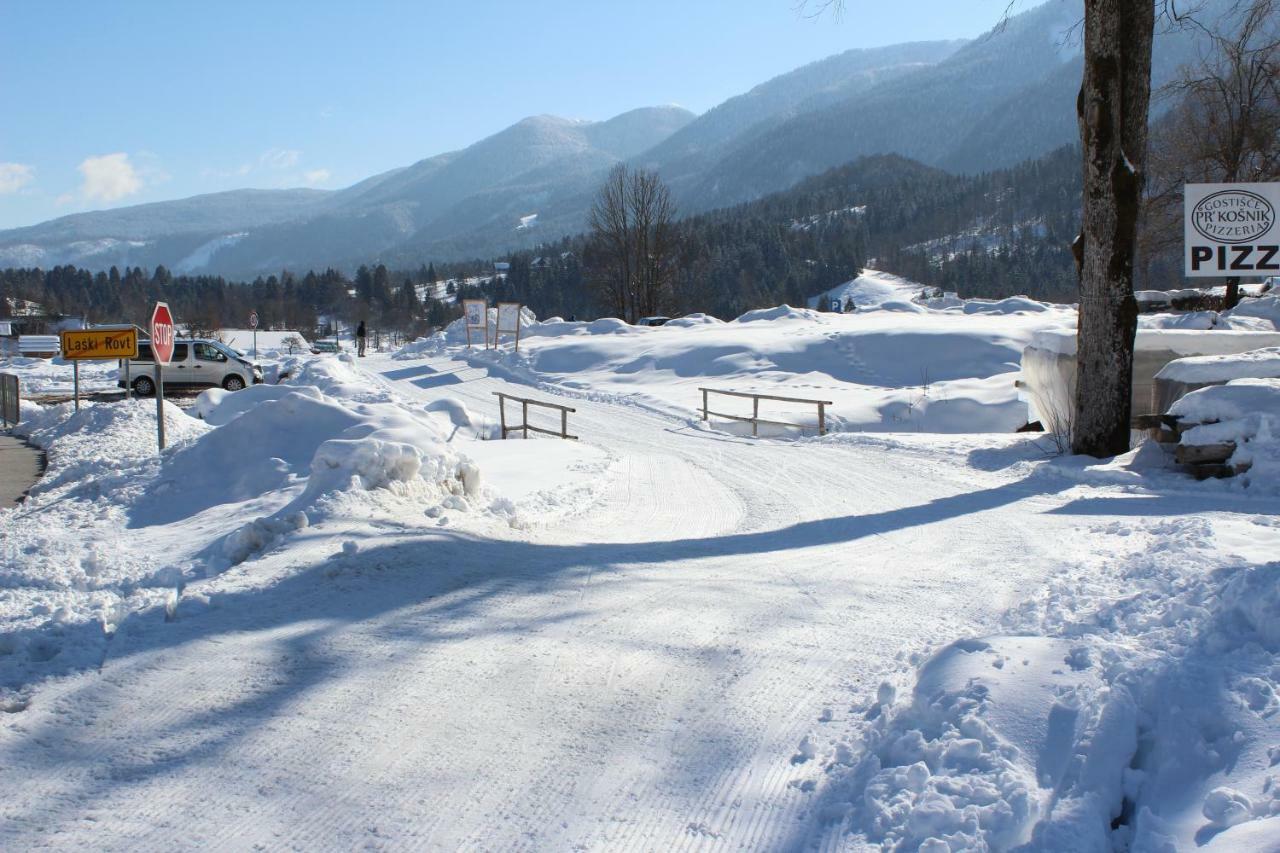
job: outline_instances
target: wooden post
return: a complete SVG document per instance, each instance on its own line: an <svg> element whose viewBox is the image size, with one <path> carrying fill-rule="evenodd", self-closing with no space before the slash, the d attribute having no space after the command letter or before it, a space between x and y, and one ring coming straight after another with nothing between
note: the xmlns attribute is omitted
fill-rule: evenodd
<svg viewBox="0 0 1280 853"><path fill-rule="evenodd" d="M522 400L522 416L523 436L524 440L528 438L528 404L527 400Z"/></svg>
<svg viewBox="0 0 1280 853"><path fill-rule="evenodd" d="M561 409L561 438L567 438L567 409Z"/></svg>
<svg viewBox="0 0 1280 853"><path fill-rule="evenodd" d="M501 437L504 441L507 436L507 427L505 417L505 396L499 393L500 411Z"/></svg>
<svg viewBox="0 0 1280 853"><path fill-rule="evenodd" d="M708 391L704 388L702 391L703 406L702 404L702 421L708 421Z"/></svg>
<svg viewBox="0 0 1280 853"><path fill-rule="evenodd" d="M818 433L820 436L825 434L825 407L824 403L820 402L818 404Z"/></svg>
<svg viewBox="0 0 1280 853"><path fill-rule="evenodd" d="M753 432L753 437L758 437L758 420L759 396L753 398L753 414L752 418Z"/></svg>

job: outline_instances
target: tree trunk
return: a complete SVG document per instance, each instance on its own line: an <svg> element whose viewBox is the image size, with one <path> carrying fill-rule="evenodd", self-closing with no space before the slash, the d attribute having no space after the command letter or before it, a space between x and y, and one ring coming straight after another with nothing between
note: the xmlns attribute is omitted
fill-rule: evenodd
<svg viewBox="0 0 1280 853"><path fill-rule="evenodd" d="M1226 279L1226 285L1224 301L1224 310L1230 310L1238 305L1240 297L1239 292L1240 276L1233 276Z"/></svg>
<svg viewBox="0 0 1280 853"><path fill-rule="evenodd" d="M1080 300L1073 452L1101 457L1126 452L1129 447L1133 349L1137 323L1137 308L1133 290L1134 258L1146 152L1154 13L1153 0L1085 0L1084 76L1077 104L1084 159L1083 224L1077 255L1080 266Z"/></svg>

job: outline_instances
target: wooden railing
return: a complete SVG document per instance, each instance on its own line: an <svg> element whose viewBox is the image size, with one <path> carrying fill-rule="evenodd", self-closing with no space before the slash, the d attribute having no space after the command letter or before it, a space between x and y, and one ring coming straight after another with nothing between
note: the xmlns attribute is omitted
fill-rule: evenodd
<svg viewBox="0 0 1280 853"><path fill-rule="evenodd" d="M817 431L819 435L824 435L826 431L825 407L833 405L832 401L827 401L705 388L699 388L702 394L702 420L706 421L710 415L732 420L752 423L752 436L758 436L758 428L760 424L793 427L805 429L805 425L797 423L760 419L759 414L759 404L761 400L817 405ZM710 410L708 398L711 393L735 397L753 399L753 409L751 417L730 414Z"/></svg>
<svg viewBox="0 0 1280 853"><path fill-rule="evenodd" d="M501 434L505 440L510 432L521 431L527 440L529 432L554 436L564 439L578 440L578 436L567 434L567 413L576 412L574 408L558 404L519 397L495 391L493 394L499 398ZM559 432L529 425L529 406L541 407L560 411L560 428ZM505 404L507 400L520 403L522 412L521 423L508 426L505 413Z"/></svg>

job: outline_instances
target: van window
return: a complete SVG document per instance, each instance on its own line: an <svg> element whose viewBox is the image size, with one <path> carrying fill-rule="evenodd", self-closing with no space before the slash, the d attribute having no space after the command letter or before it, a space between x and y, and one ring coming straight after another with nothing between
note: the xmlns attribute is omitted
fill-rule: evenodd
<svg viewBox="0 0 1280 853"><path fill-rule="evenodd" d="M227 362L227 356L214 346L206 343L197 343L193 345L195 359L200 361L213 362Z"/></svg>
<svg viewBox="0 0 1280 853"><path fill-rule="evenodd" d="M171 362L181 362L187 360L188 350L188 344L184 343L179 343L174 345L174 349ZM142 361L149 362L153 361L153 356L149 342L139 342L138 355L135 361Z"/></svg>

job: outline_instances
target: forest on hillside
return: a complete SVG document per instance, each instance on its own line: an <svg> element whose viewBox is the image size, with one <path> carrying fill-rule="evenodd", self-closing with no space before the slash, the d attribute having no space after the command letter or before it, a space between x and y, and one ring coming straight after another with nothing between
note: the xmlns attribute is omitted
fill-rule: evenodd
<svg viewBox="0 0 1280 853"><path fill-rule="evenodd" d="M1068 147L1013 168L974 176L956 176L895 155L865 157L758 200L674 221L670 281L661 310L672 315L701 311L728 319L750 309L785 303L798 304L871 266L970 297L1000 297L1019 294L1051 301L1074 301L1077 283L1069 245L1079 227L1079 151ZM243 325L250 310L257 310L264 325L318 331L323 320L349 322L364 319L379 328L419 335L458 316L454 296L471 294L528 304L539 316L596 317L608 312L593 281L595 248L590 234L581 234L501 258L396 271L374 261L349 275L339 270L292 272L237 283L220 277L174 275L163 267L94 271L73 267L0 270L0 296L31 301L56 314L84 316L94 322L139 321L157 298L167 300L181 318L202 327Z"/></svg>

